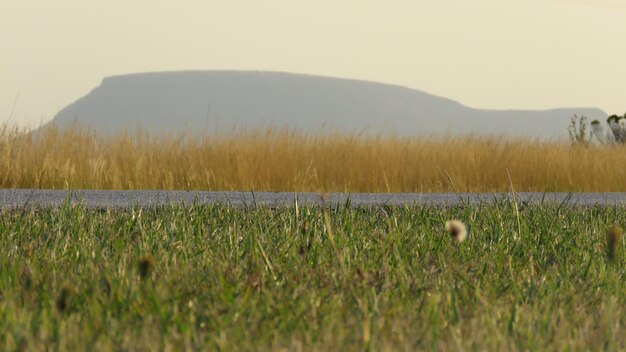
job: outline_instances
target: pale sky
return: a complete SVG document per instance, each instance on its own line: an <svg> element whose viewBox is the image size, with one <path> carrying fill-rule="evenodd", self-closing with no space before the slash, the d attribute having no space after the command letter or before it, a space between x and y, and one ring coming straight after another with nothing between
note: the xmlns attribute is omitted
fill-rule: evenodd
<svg viewBox="0 0 626 352"><path fill-rule="evenodd" d="M0 5L0 121L32 125L49 120L63 107L89 92L106 76L138 72L204 69L270 70L360 79L403 85L456 100L471 107L502 109L538 109L558 107L598 107L610 114L626 112L626 0L328 0L203 0L95 0L1 0Z"/></svg>

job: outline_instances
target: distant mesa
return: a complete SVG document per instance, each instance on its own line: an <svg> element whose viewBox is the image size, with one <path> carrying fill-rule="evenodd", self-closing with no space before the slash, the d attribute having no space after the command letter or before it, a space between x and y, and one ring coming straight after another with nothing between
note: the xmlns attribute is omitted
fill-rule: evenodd
<svg viewBox="0 0 626 352"><path fill-rule="evenodd" d="M185 132L228 131L240 128L288 127L307 132L339 131L370 134L393 133L401 136L441 134L493 134L504 133L515 136L528 136L542 138L566 138L569 121L574 114L587 116L589 120L606 118L607 114L598 108L564 108L537 111L523 110L485 110L469 108L455 101L404 87L365 81L273 72L239 71L186 71L180 72L146 73L124 75L105 78L100 85L85 96L61 110L52 121L61 128L76 122L104 134L138 127L147 132Z"/></svg>

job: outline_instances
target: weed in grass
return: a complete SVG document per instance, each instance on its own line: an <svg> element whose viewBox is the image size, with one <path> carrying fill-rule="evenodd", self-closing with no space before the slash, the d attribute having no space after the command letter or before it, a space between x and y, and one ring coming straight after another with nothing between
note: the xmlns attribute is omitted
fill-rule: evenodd
<svg viewBox="0 0 626 352"><path fill-rule="evenodd" d="M100 282L101 292L107 297L109 297L111 294L111 285L109 280L103 275L104 276L101 276Z"/></svg>
<svg viewBox="0 0 626 352"><path fill-rule="evenodd" d="M27 291L31 289L33 284L32 279L32 275L30 270L28 266L24 264L20 269L19 280L23 288Z"/></svg>
<svg viewBox="0 0 626 352"><path fill-rule="evenodd" d="M612 225L607 232L606 236L607 256L610 261L613 262L615 261L618 254L619 248L621 246L622 234L622 229L616 225Z"/></svg>
<svg viewBox="0 0 626 352"><path fill-rule="evenodd" d="M62 288L56 300L56 306L59 312L63 313L66 312L69 307L71 298L75 294L75 290L74 289L71 285L67 284L62 287Z"/></svg>
<svg viewBox="0 0 626 352"><path fill-rule="evenodd" d="M148 255L141 257L138 263L138 271L139 275L142 280L147 280L150 276L154 268L156 262L153 256L151 255Z"/></svg>

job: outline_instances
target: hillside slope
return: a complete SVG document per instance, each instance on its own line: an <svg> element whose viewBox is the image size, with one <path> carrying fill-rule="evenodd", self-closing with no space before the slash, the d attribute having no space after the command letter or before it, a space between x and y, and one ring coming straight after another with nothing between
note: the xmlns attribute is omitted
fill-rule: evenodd
<svg viewBox="0 0 626 352"><path fill-rule="evenodd" d="M399 135L426 135L436 133L503 133L546 138L567 136L567 127L570 117L575 114L601 119L607 116L603 111L593 108L567 108L537 111L511 110L504 111L472 109L455 101L404 87L364 81L272 72L240 71L186 71L180 72L146 73L108 77L88 94L60 111L52 121L61 128L75 121L89 126L102 133L109 133L122 129L132 129L140 125L143 130L155 132L225 130L241 127L249 128L288 126L307 131L345 131L374 133L395 133Z"/></svg>

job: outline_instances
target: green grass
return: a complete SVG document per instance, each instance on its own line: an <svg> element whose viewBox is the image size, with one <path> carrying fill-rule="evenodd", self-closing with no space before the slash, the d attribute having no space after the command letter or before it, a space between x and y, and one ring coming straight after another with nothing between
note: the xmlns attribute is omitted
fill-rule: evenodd
<svg viewBox="0 0 626 352"><path fill-rule="evenodd" d="M1 210L0 227L0 349L119 350L269 350L284 349L325 350L568 350L614 350L626 348L626 290L622 241L614 262L608 262L605 233L612 224L626 224L625 207L586 208L552 205L522 205L518 213L509 201L480 206L333 208L327 213L331 232L320 207L234 209L223 205L197 206L191 205L127 211L97 211L69 205L56 209ZM444 222L455 217L472 225L468 241L456 245L444 232Z"/></svg>

